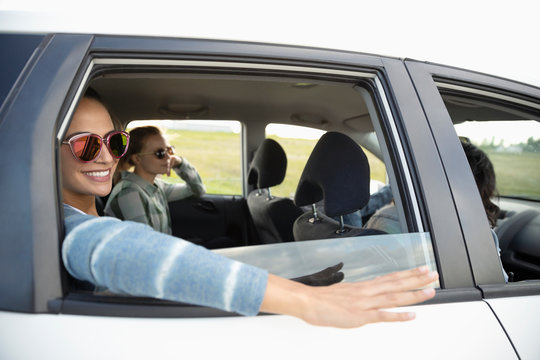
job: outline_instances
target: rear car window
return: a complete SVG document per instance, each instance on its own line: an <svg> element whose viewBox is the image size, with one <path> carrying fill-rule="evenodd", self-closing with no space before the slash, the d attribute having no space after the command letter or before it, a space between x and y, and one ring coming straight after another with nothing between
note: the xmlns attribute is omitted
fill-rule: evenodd
<svg viewBox="0 0 540 360"><path fill-rule="evenodd" d="M130 122L127 126L128 131L136 127L149 125L160 128L169 142L175 149L176 154L187 159L197 170L203 179L208 194L233 195L242 195L242 161L241 151L242 127L239 121L191 120L139 120ZM175 173L171 172L170 177L162 176L163 180L172 183L183 183L182 179Z"/></svg>

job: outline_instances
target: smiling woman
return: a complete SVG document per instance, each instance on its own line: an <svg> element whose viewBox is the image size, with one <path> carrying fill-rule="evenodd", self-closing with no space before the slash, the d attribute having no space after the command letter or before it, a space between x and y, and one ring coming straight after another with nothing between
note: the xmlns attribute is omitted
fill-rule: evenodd
<svg viewBox="0 0 540 360"><path fill-rule="evenodd" d="M65 202L89 214L98 216L94 201L95 196L105 196L109 194L113 175L117 164L111 148L111 135L115 134L111 127L112 121L106 108L94 98L87 97L82 99L79 105L80 111L75 113L73 124L69 129L64 145L61 150L62 158L65 165L62 172L63 190L63 197ZM94 132L87 136L83 137L77 134L86 134L87 130L84 124L92 120L94 116L104 120L94 126ZM128 140L119 142L125 145L124 149L116 151L124 153L127 148ZM100 151L105 143L108 151ZM86 150L92 148L92 154L87 154ZM78 144L84 141L84 147ZM118 136L127 136L122 133Z"/></svg>

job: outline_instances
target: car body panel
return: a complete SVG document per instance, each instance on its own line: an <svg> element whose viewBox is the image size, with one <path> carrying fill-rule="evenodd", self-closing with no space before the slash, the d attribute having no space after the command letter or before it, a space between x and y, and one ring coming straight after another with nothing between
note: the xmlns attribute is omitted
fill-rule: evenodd
<svg viewBox="0 0 540 360"><path fill-rule="evenodd" d="M540 357L540 345L538 339L538 334L533 324L540 324L540 296L523 296L489 299L485 300L494 311L516 349L519 356L523 359L534 359Z"/></svg>
<svg viewBox="0 0 540 360"><path fill-rule="evenodd" d="M417 313L417 319L411 323L376 324L356 329L335 329L310 326L300 320L285 316L232 317L195 319L147 319L62 315L34 315L0 312L0 322L14 324L10 329L0 328L0 354L17 354L14 358L27 358L39 353L55 359L76 356L81 359L93 359L97 357L144 359L142 358L160 358L233 356L238 359L274 359L278 357L294 358L298 356L315 359L339 358L344 359L370 358L393 359L474 359L478 358L505 359L518 358L488 306L482 301L475 302L416 306L410 309ZM23 339L35 339L32 347L26 346ZM440 324L444 324L443 332L433 330L441 328Z"/></svg>

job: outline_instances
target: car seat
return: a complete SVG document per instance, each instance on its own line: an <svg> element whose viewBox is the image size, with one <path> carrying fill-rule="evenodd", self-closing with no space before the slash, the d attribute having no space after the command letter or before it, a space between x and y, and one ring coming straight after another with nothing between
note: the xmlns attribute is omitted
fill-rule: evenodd
<svg viewBox="0 0 540 360"><path fill-rule="evenodd" d="M293 226L293 234L296 241L330 238L381 234L385 233L381 231L345 225L343 221L343 215L351 213L364 207L368 203L370 196L370 170L367 157L361 147L346 135L336 132L327 132L320 138L312 152L301 175L295 196L295 203L298 207L311 205L312 211L304 213L295 222ZM316 203L322 200L325 215L317 211ZM331 218L338 217L339 222Z"/></svg>
<svg viewBox="0 0 540 360"><path fill-rule="evenodd" d="M258 148L249 169L248 176L248 184L255 186L256 189L249 194L247 200L248 207L259 236L259 242L264 244L294 241L292 229L295 219L303 213L303 210L296 206L292 200L288 198L276 197L271 194L270 187L281 184L285 176L287 165L287 158L285 152L279 143L271 139L265 139Z"/></svg>

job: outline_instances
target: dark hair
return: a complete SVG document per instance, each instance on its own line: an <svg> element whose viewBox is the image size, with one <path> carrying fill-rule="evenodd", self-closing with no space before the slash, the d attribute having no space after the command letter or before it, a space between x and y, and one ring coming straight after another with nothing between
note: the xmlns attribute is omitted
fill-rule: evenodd
<svg viewBox="0 0 540 360"><path fill-rule="evenodd" d="M83 97L93 99L103 104L103 102L100 96L94 89L89 87L86 91Z"/></svg>
<svg viewBox="0 0 540 360"><path fill-rule="evenodd" d="M477 185L490 225L494 228L500 211L499 207L492 202L491 198L496 195L496 178L493 165L486 153L471 143L462 141L462 145Z"/></svg>

